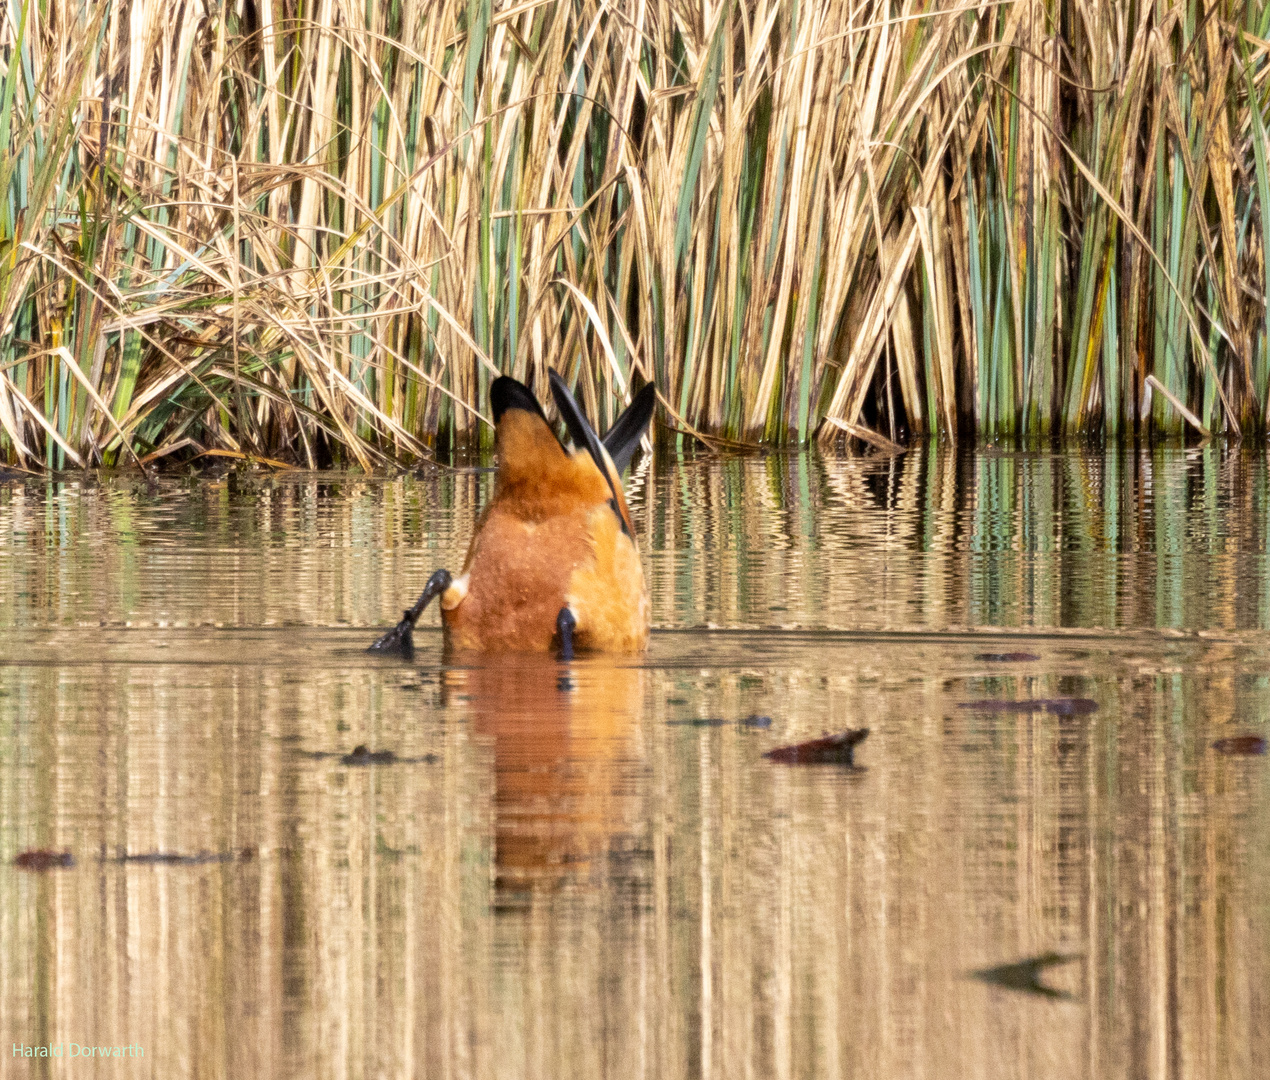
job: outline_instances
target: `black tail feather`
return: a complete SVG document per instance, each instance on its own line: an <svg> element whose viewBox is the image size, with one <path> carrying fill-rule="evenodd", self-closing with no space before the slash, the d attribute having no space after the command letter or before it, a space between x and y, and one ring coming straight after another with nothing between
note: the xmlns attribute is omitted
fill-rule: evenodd
<svg viewBox="0 0 1270 1080"><path fill-rule="evenodd" d="M619 475L625 472L652 417L656 402L655 384L649 383L638 392L604 437L603 442Z"/></svg>
<svg viewBox="0 0 1270 1080"><path fill-rule="evenodd" d="M612 497L611 504L621 523L623 531L629 533L628 525L618 509L621 502L618 496L618 489L605 461L605 450L578 403L559 374L552 369L548 369L550 384L554 399L576 448L586 450L608 485ZM616 480L620 484L620 474Z"/></svg>
<svg viewBox="0 0 1270 1080"><path fill-rule="evenodd" d="M602 475L608 476L602 445L580 406L559 374L550 368L548 372L553 397L575 447L587 451Z"/></svg>
<svg viewBox="0 0 1270 1080"><path fill-rule="evenodd" d="M527 387L518 381L508 376L500 376L490 385L490 400L495 425L508 409L519 409L537 414L547 423L547 419L537 399Z"/></svg>

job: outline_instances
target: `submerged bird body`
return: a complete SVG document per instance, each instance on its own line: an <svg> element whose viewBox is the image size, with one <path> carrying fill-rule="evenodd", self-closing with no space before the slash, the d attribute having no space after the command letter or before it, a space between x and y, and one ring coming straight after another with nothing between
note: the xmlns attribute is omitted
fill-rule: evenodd
<svg viewBox="0 0 1270 1080"><path fill-rule="evenodd" d="M499 462L494 498L481 517L467 555L463 573L440 598L448 644L457 649L547 651L555 641L558 613L567 606L576 620L577 643L580 647L611 652L638 652L646 646L649 629L649 610L640 558L629 532L629 515L618 485L619 511L613 511L611 486L584 449L567 454L542 417L518 408L509 408L498 421L496 443Z"/></svg>
<svg viewBox="0 0 1270 1080"><path fill-rule="evenodd" d="M498 464L493 499L480 516L461 575L452 579L441 570L404 621L373 648L392 651L409 649L410 631L430 596L439 595L447 647L457 650L496 651L547 651L557 645L566 656L574 648L631 654L647 647L651 612L620 477L651 417L655 396L651 385L640 392L601 444L559 376L551 372L552 391L576 448L568 452L557 438L532 393L510 377L499 377L491 387Z"/></svg>

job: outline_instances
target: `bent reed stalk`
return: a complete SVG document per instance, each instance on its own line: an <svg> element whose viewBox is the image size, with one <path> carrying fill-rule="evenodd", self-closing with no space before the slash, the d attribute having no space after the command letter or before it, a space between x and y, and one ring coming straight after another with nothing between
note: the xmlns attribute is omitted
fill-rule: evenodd
<svg viewBox="0 0 1270 1080"><path fill-rule="evenodd" d="M0 18L3 98L0 132L0 460L53 468L216 453L367 467L427 457L438 442L485 438L487 384L503 371L543 391L547 366L564 372L603 431L643 381L656 381L669 427L738 442L858 439L880 445L927 433L1033 444L1062 436L1265 432L1268 401L1266 250L1270 250L1269 4L1228 0L941 2L594 0L404 0L358 5L341 0L9 1Z"/></svg>

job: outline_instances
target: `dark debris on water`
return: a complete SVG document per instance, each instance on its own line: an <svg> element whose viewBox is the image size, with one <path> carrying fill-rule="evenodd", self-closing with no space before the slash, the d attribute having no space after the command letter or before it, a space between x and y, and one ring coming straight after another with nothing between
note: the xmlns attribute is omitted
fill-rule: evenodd
<svg viewBox="0 0 1270 1080"><path fill-rule="evenodd" d="M1052 952L1015 962L973 972L971 977L997 986L1060 1000L1075 1000L1070 992L1056 989L1043 983L1041 977L1046 968L1080 959L1080 954L1062 954Z"/></svg>
<svg viewBox="0 0 1270 1080"><path fill-rule="evenodd" d="M1013 652L988 652L976 654L974 659L979 662L1008 663L1016 663L1036 661L1040 660L1040 655L1022 651Z"/></svg>
<svg viewBox="0 0 1270 1080"><path fill-rule="evenodd" d="M1085 715L1095 712L1099 706L1093 699L1070 697L1054 698L1018 699L984 699L958 703L959 708L985 712L1022 713L1045 712L1060 715Z"/></svg>
<svg viewBox="0 0 1270 1080"><path fill-rule="evenodd" d="M187 866L239 862L250 862L256 858L257 852L253 846L240 849L222 852L210 852L202 851L191 854L157 851L136 854L122 853L111 859L105 859L102 861L142 865L172 865Z"/></svg>
<svg viewBox="0 0 1270 1080"><path fill-rule="evenodd" d="M341 764L352 766L379 764L395 764L399 760L393 750L386 750L371 752L365 744L360 744L351 752L340 757Z"/></svg>
<svg viewBox="0 0 1270 1080"><path fill-rule="evenodd" d="M780 763L799 764L811 764L828 763L854 766L854 749L869 733L869 728L844 731L805 742L776 748L762 755L769 760Z"/></svg>
<svg viewBox="0 0 1270 1080"><path fill-rule="evenodd" d="M341 765L355 767L378 765L431 764L439 760L437 755L429 753L418 757L400 757L391 750L372 751L364 744L359 744L350 752L345 753L322 751L295 751L302 756L315 760L337 759Z"/></svg>
<svg viewBox="0 0 1270 1080"><path fill-rule="evenodd" d="M75 861L70 851L61 852L43 849L35 849L25 851L17 855L14 860L14 866L20 869L32 871L43 871L59 868L70 868L75 865Z"/></svg>
<svg viewBox="0 0 1270 1080"><path fill-rule="evenodd" d="M1212 742L1212 747L1220 753L1233 756L1248 756L1265 754L1267 747L1267 740L1263 737L1255 735L1241 735L1225 737Z"/></svg>
<svg viewBox="0 0 1270 1080"><path fill-rule="evenodd" d="M694 718L680 719L667 721L667 726L678 726L699 728L722 727L733 723L739 727L757 729L767 729L771 727L772 719L769 715L752 714L744 718L734 721L730 721L724 718Z"/></svg>

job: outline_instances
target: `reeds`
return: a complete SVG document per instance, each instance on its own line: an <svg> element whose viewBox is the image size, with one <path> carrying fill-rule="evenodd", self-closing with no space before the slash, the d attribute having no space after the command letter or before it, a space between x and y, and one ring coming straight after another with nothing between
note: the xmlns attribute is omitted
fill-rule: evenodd
<svg viewBox="0 0 1270 1080"><path fill-rule="evenodd" d="M669 428L743 442L932 434L1034 442L1065 436L1264 432L1268 401L1266 313L1270 5L1258 3L959 2L573 2L246 0L241 4L10 0L0 23L4 96L0 134L0 456L31 467L110 463L212 450L312 464L411 461L440 441L481 438L488 380L504 370L541 387L547 365L565 371L602 427L624 404L632 382L656 381Z"/></svg>

